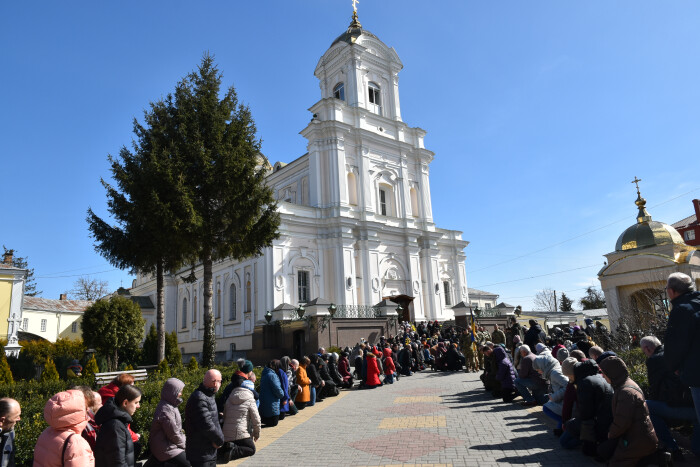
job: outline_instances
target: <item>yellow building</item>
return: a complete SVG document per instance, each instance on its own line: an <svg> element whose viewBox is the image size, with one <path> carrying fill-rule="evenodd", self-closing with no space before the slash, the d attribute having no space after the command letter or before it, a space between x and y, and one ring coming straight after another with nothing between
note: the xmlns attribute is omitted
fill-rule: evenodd
<svg viewBox="0 0 700 467"><path fill-rule="evenodd" d="M60 338L81 339L82 333L80 325L84 311L95 301L81 300L68 300L65 294L61 294L60 300L32 297L25 297L22 312L21 330L25 333L53 342Z"/></svg>
<svg viewBox="0 0 700 467"><path fill-rule="evenodd" d="M3 261L0 265L0 338L7 340L7 344L5 348L6 355L18 355L19 349L17 334L19 330L24 292L24 286L27 270L13 267L13 250L7 250L3 256Z"/></svg>

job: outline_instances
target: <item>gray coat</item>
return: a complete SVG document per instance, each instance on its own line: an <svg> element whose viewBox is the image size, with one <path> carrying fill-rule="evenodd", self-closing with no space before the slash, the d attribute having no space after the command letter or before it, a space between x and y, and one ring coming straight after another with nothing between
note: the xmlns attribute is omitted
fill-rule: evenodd
<svg viewBox="0 0 700 467"><path fill-rule="evenodd" d="M254 397L251 391L242 387L234 389L227 400L224 409L224 413L223 432L225 441L233 441L252 437L257 439L260 434L261 424L261 420L256 406Z"/></svg>
<svg viewBox="0 0 700 467"><path fill-rule="evenodd" d="M182 429L182 422L180 413L177 407L183 402L178 396L186 384L176 378L169 378L165 383L161 392L161 399L155 411L150 431L150 437L149 441L151 452L159 461L164 462L182 453L185 449L186 439Z"/></svg>

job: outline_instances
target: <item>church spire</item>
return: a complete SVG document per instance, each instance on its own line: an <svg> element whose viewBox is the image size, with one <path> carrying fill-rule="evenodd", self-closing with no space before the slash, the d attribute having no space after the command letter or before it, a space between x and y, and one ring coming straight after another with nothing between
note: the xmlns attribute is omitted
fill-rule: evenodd
<svg viewBox="0 0 700 467"><path fill-rule="evenodd" d="M635 176L635 179L630 183L634 183L636 185L637 191L638 196L635 202L638 208L637 222L640 224L646 222L650 222L652 219L650 215L647 211L645 207L646 203L646 199L642 198L639 190L638 182L643 181Z"/></svg>
<svg viewBox="0 0 700 467"><path fill-rule="evenodd" d="M358 19L357 10L357 6L356 6L359 2L359 0L352 0L353 6L353 12L352 21L349 27L351 29L357 28L360 29L362 28L361 24Z"/></svg>

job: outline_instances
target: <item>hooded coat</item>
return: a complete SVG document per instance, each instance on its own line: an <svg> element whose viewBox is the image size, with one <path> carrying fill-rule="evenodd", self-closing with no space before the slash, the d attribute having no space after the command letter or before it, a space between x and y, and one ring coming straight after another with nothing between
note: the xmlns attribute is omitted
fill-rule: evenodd
<svg viewBox="0 0 700 467"><path fill-rule="evenodd" d="M273 368L265 367L263 370L260 383L260 401L259 412L262 417L270 417L279 416L280 412L280 401L285 395L280 382L280 379Z"/></svg>
<svg viewBox="0 0 700 467"><path fill-rule="evenodd" d="M672 310L669 316L665 340L665 353L664 358L667 366L672 372L679 371L681 380L691 387L700 387L700 345L700 292L688 292L671 300Z"/></svg>
<svg viewBox="0 0 700 467"><path fill-rule="evenodd" d="M34 452L34 467L87 467L95 465L95 459L88 443L80 434L88 422L84 396L81 391L69 390L55 395L48 400L44 409L44 419L50 425L41 434L37 441ZM62 460L61 455L65 444L65 452Z"/></svg>
<svg viewBox="0 0 700 467"><path fill-rule="evenodd" d="M367 371L365 385L369 387L379 386L381 383L379 378L380 372L377 363L377 358L373 353L369 352L366 359Z"/></svg>
<svg viewBox="0 0 700 467"><path fill-rule="evenodd" d="M514 368L505 350L500 346L495 346L493 352L494 359L498 367L496 375L496 378L501 384L502 389L514 389L514 382L516 377Z"/></svg>
<svg viewBox="0 0 700 467"><path fill-rule="evenodd" d="M239 387L233 390L228 398L224 408L224 417L223 428L224 440L229 442L252 437L257 439L260 435L261 421L255 402L253 394L247 388Z"/></svg>
<svg viewBox="0 0 700 467"><path fill-rule="evenodd" d="M594 420L594 430L597 441L604 441L607 437L608 432L612 421L612 407L613 389L603 378L599 373L598 365L592 360L586 360L575 365L573 370L575 383L577 392L577 419L581 421Z"/></svg>
<svg viewBox="0 0 700 467"><path fill-rule="evenodd" d="M97 438L94 452L96 465L100 467L131 467L135 466L135 456L134 445L130 431L129 426L132 422L132 417L125 411L117 407L113 399L109 399L100 409L95 416L95 421L100 427Z"/></svg>
<svg viewBox="0 0 700 467"><path fill-rule="evenodd" d="M551 391L549 395L549 401L545 403L545 407L558 415L562 415L563 404L563 400L568 383L568 378L562 373L560 363L547 352L536 357L533 363L534 370L543 370L543 377L548 380L551 387Z"/></svg>
<svg viewBox="0 0 700 467"><path fill-rule="evenodd" d="M186 384L177 378L170 378L165 382L161 392L161 399L156 408L150 430L149 444L151 452L159 461L164 462L184 452L186 444L186 438L182 430L182 420L178 407L183 401L179 396Z"/></svg>
<svg viewBox="0 0 700 467"><path fill-rule="evenodd" d="M396 369L392 356L392 351L388 348L383 349L384 361L384 375L391 375L395 373Z"/></svg>
<svg viewBox="0 0 700 467"><path fill-rule="evenodd" d="M624 362L616 357L610 357L601 362L600 366L606 376L610 379L614 392L612 400L612 422L609 429L608 438L618 438L617 446L609 465L622 466L635 466L637 462L646 456L655 452L658 442L649 414L643 393L637 384L629 378L628 370Z"/></svg>
<svg viewBox="0 0 700 467"><path fill-rule="evenodd" d="M338 386L342 385L343 381L343 377L340 375L335 355L331 354L328 360L328 371L330 375L333 382Z"/></svg>
<svg viewBox="0 0 700 467"><path fill-rule="evenodd" d="M545 343L546 341L546 335L539 324L531 320L529 324L530 324L530 328L526 332L524 338L524 343L530 347L531 349L535 349L538 342Z"/></svg>
<svg viewBox="0 0 700 467"><path fill-rule="evenodd" d="M352 379L352 375L350 371L349 361L347 356L342 355L339 361L338 366L338 371L342 378L345 383L351 379Z"/></svg>

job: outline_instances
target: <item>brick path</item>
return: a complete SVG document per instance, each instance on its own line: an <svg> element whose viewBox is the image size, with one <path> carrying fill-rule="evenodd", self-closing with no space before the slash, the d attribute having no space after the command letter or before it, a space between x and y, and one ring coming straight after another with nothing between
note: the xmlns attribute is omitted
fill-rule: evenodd
<svg viewBox="0 0 700 467"><path fill-rule="evenodd" d="M258 451L255 456L228 464L250 466L328 466L427 465L462 466L496 466L500 464L564 466L599 465L577 451L563 451L551 431L554 425L541 413L541 408L525 409L516 403L505 404L484 392L477 373L436 373L427 371L403 378L393 384L370 390L343 391L340 396L326 400L282 421L277 427L263 429L257 445Z"/></svg>

